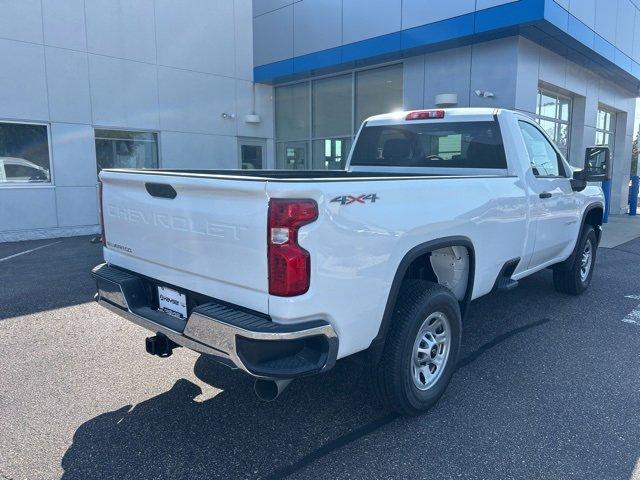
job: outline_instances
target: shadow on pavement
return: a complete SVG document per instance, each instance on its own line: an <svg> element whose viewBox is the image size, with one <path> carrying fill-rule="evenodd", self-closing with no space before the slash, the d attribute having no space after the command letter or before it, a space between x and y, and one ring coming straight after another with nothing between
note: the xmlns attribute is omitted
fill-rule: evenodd
<svg viewBox="0 0 640 480"><path fill-rule="evenodd" d="M45 245L51 245L32 252L9 259L0 263L0 320L75 305L92 301L95 290L95 284L90 275L90 269L103 261L102 245L90 243L91 236L22 242L9 244L0 244L0 258Z"/></svg>
<svg viewBox="0 0 640 480"><path fill-rule="evenodd" d="M202 381L223 391L210 399L199 403L200 387L185 379L178 380L170 390L133 407L129 406L98 416L80 427L62 461L65 479L108 478L173 478L284 478L302 470L315 461L395 421L420 421L420 419L402 419L395 413L382 409L373 398L373 393L366 382L368 370L362 361L347 360L339 362L332 371L324 375L298 380L275 402L267 403L256 400L252 390L252 380L238 371L231 371L205 356L200 356L194 367L195 374ZM544 325L551 320L543 319L505 333L480 346L460 360L459 369L466 367L486 352L512 337Z"/></svg>
<svg viewBox="0 0 640 480"><path fill-rule="evenodd" d="M98 416L80 427L62 461L65 479L110 478L202 478L225 477L229 478L264 477L276 469L296 461L322 443L344 434L387 414L370 400L364 379L364 367L352 362L339 362L332 371L324 375L298 380L291 385L276 402L266 403L258 400L253 393L253 382L248 376L220 365L202 355L193 367L197 377L222 391L214 397L200 403L197 398L201 393L200 387L185 379L178 380L170 390L133 407L129 406Z"/></svg>
<svg viewBox="0 0 640 480"><path fill-rule="evenodd" d="M513 292L491 295L475 302L465 326L460 366L441 402L427 414L412 418L399 417L381 408L373 399L366 365L356 359L340 361L333 370L320 376L296 380L275 403L263 403L254 397L251 378L237 371L231 371L202 355L193 368L198 379L223 391L211 398L200 400L201 387L185 379L177 381L169 391L138 404L99 415L79 427L62 461L64 479L117 478L351 478L631 478L640 450L637 416L639 381L636 331L619 321L630 307L611 292L625 290L628 277L619 274L634 270L623 252L602 251L600 269L589 294L578 298L556 294L547 271L523 281L521 287ZM437 474L424 477L424 465Z"/></svg>

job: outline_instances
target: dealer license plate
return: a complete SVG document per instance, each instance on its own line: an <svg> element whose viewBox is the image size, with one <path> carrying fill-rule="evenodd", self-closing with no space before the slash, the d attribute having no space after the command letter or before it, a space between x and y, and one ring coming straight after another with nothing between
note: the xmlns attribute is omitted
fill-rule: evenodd
<svg viewBox="0 0 640 480"><path fill-rule="evenodd" d="M187 319L187 306L186 295L169 288L162 286L158 286L159 309L172 316L183 319Z"/></svg>

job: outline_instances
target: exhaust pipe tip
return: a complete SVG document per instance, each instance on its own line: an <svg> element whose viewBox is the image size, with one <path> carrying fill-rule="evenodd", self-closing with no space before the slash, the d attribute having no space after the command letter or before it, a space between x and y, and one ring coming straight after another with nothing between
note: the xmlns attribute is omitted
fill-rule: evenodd
<svg viewBox="0 0 640 480"><path fill-rule="evenodd" d="M286 389L291 382L291 379L281 380L274 380L256 379L254 386L254 390L256 394L261 400L269 402L276 400L281 393Z"/></svg>

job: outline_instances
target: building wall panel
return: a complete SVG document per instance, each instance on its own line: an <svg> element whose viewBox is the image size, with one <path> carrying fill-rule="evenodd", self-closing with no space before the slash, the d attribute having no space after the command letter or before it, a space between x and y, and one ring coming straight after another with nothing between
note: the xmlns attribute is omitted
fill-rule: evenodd
<svg viewBox="0 0 640 480"><path fill-rule="evenodd" d="M89 55L89 61L93 118L95 125L157 130L159 126L158 115L158 90L157 71L155 66L138 62L95 55Z"/></svg>
<svg viewBox="0 0 640 480"><path fill-rule="evenodd" d="M45 47L48 95L49 99L50 119L54 121L76 123L91 123L92 117L88 59L85 53L71 50L49 47ZM73 91L73 95L68 94Z"/></svg>
<svg viewBox="0 0 640 480"><path fill-rule="evenodd" d="M238 135L267 139L268 164L273 164L273 92L270 86L258 85L253 98L253 23L252 0L190 0L183 2L162 0L0 0L0 121L35 122L49 124L53 185L30 186L0 185L0 241L95 233L97 229L95 186L96 180L95 127L157 132L160 165L186 168L238 168ZM286 44L291 46L293 41L293 0L264 0L268 12L288 5L291 16L287 21L290 34ZM258 114L262 120L259 124L246 124L243 118L250 113Z"/></svg>

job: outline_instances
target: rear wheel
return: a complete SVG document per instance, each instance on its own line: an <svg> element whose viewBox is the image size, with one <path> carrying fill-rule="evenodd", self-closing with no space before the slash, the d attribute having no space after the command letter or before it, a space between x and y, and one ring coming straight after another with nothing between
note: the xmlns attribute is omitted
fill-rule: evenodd
<svg viewBox="0 0 640 480"><path fill-rule="evenodd" d="M461 316L458 301L450 290L436 283L416 280L412 280L404 283L399 296L381 360L375 367L378 394L382 401L391 408L403 414L415 415L426 410L438 401L454 373L460 346L461 328Z"/></svg>
<svg viewBox="0 0 640 480"><path fill-rule="evenodd" d="M589 286L591 282L596 259L597 239L594 229L590 226L585 226L577 247L576 253L571 264L568 269L562 269L558 268L554 269L553 274L554 287L559 292L574 295L578 295L584 292Z"/></svg>

